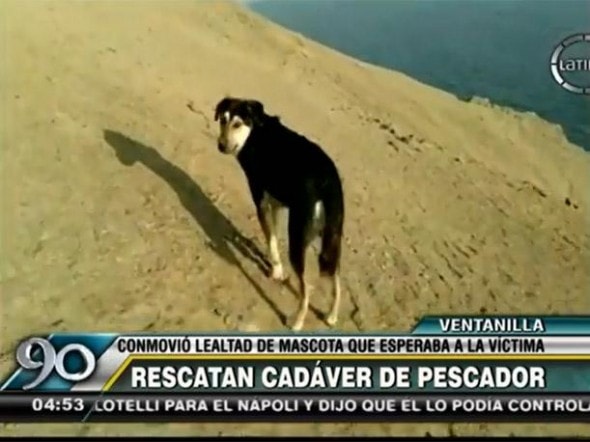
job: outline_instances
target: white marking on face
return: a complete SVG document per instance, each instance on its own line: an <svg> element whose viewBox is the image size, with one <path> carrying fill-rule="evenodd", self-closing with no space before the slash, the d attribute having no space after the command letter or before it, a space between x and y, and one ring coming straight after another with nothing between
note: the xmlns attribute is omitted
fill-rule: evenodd
<svg viewBox="0 0 590 442"><path fill-rule="evenodd" d="M237 155L246 143L252 129L237 115L231 117L229 112L225 112L220 119L220 134L218 138L218 142L223 153Z"/></svg>

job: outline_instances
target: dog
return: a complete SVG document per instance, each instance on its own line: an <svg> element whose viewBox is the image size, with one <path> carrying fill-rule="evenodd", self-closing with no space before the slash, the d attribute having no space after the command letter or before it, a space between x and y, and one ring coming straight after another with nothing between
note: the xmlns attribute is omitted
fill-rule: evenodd
<svg viewBox="0 0 590 442"><path fill-rule="evenodd" d="M334 327L337 323L341 297L340 267L344 218L344 199L342 182L336 165L320 146L282 124L280 117L266 114L264 105L258 100L225 97L216 104L214 119L219 122L218 149L221 153L235 156L245 174L258 219L266 240L267 251L272 269L270 277L280 282L286 279L278 245L277 232L277 217L281 209L288 209L289 261L298 278L300 299L298 311L290 325L292 330L298 331L303 328L309 305L310 291L305 275L306 254L311 242L317 237L321 237L321 250L318 258L321 277L330 277L332 283L333 301L329 314L324 318L327 324Z"/></svg>

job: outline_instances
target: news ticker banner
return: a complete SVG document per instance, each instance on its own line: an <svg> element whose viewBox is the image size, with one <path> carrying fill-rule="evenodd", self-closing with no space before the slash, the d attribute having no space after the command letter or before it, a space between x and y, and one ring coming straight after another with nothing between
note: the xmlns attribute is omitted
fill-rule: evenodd
<svg viewBox="0 0 590 442"><path fill-rule="evenodd" d="M274 393L258 395L248 393L220 394L112 393L42 393L33 394L10 394L0 402L0 414L4 422L243 422L524 422L590 422L590 394L531 394L523 395L493 394L489 395L444 393L436 394L367 394L363 393L341 394L280 394Z"/></svg>
<svg viewBox="0 0 590 442"><path fill-rule="evenodd" d="M425 317L406 335L378 334L301 333L265 334L235 333L175 335L141 334L80 334L62 333L24 339L15 351L16 369L0 386L0 421L209 421L417 421L537 421L590 422L590 317Z"/></svg>

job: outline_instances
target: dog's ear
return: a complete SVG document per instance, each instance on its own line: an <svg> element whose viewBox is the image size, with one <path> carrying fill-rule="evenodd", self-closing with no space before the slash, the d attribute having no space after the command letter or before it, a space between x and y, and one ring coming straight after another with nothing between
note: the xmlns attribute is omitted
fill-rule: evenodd
<svg viewBox="0 0 590 442"><path fill-rule="evenodd" d="M214 116L214 121L218 121L220 115L227 110L231 101L231 97L226 97L221 100L220 100L216 106Z"/></svg>
<svg viewBox="0 0 590 442"><path fill-rule="evenodd" d="M262 123L264 115L264 107L262 103L256 100L248 100L246 103L249 114L253 121L258 124Z"/></svg>

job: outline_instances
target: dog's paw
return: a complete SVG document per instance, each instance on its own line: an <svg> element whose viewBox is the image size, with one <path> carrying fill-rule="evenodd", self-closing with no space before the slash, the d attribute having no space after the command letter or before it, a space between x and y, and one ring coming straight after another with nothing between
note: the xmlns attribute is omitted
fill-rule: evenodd
<svg viewBox="0 0 590 442"><path fill-rule="evenodd" d="M336 312L332 312L324 318L327 324L331 327L337 326L336 325L338 321L338 316Z"/></svg>
<svg viewBox="0 0 590 442"><path fill-rule="evenodd" d="M304 320L298 317L295 317L291 322L290 329L295 332L298 332L302 330L303 329L304 321Z"/></svg>
<svg viewBox="0 0 590 442"><path fill-rule="evenodd" d="M303 323L301 322L294 322L291 326L291 330L295 332L299 332L301 331L303 327Z"/></svg>
<svg viewBox="0 0 590 442"><path fill-rule="evenodd" d="M274 281L281 282L285 282L287 278L282 265L278 264L279 265L273 265L270 276Z"/></svg>

